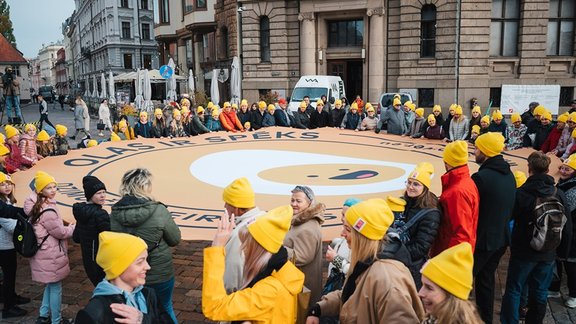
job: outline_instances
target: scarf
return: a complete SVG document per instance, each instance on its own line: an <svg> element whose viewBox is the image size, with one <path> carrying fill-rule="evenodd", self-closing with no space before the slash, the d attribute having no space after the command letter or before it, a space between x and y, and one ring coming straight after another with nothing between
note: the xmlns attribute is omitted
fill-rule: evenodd
<svg viewBox="0 0 576 324"><path fill-rule="evenodd" d="M97 285L93 293L93 297L98 296L118 295L122 295L126 301L126 305L134 307L141 311L142 313L147 314L147 310L146 301L144 296L142 292L143 286L136 287L132 292L127 292L112 284L108 281L104 279Z"/></svg>
<svg viewBox="0 0 576 324"><path fill-rule="evenodd" d="M374 259L369 259L364 262L358 262L354 267L353 271L347 279L344 285L342 292L342 304L346 303L347 300L352 296L355 291L356 287L356 280L377 260Z"/></svg>

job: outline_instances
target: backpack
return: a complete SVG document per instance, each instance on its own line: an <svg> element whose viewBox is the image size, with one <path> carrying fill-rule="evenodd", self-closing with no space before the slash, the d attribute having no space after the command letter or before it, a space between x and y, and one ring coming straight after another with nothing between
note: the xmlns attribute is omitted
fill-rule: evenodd
<svg viewBox="0 0 576 324"><path fill-rule="evenodd" d="M551 251L557 248L561 242L563 228L567 220L565 213L565 208L556 195L556 187L553 195L548 197L537 197L534 209L534 218L529 224L532 228L533 235L529 245L535 250L543 252Z"/></svg>
<svg viewBox="0 0 576 324"><path fill-rule="evenodd" d="M34 232L33 225L29 221L27 217L18 213L17 216L17 222L13 234L13 243L15 248L18 253L25 257L33 257L37 252L50 235L46 235L42 240L40 244L38 244L36 236ZM53 209L45 209L39 214L41 215L47 211L56 211Z"/></svg>

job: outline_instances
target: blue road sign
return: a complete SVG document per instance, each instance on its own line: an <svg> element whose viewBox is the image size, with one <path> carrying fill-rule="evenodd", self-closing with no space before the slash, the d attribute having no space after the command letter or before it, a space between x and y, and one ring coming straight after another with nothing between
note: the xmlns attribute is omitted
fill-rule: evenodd
<svg viewBox="0 0 576 324"><path fill-rule="evenodd" d="M159 72L163 79L168 79L172 76L174 72L172 68L171 67L167 65L164 65L160 67Z"/></svg>

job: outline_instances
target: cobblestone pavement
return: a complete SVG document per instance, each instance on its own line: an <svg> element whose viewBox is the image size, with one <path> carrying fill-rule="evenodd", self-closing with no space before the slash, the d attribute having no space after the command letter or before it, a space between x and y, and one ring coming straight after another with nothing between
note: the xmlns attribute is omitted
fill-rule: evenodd
<svg viewBox="0 0 576 324"><path fill-rule="evenodd" d="M211 244L206 241L182 241L174 250L174 262L176 278L175 287L173 296L175 312L180 323L197 323L210 322L202 315L201 306L202 266L202 250ZM82 264L79 245L71 243L69 250L71 273L64 281L63 292L62 311L64 318L73 318L79 309L86 305L92 293L93 287L85 274ZM31 281L30 271L27 259L19 257L17 282L17 293L32 298L32 302L22 307L29 311L29 316L16 319L2 320L3 323L33 323L38 315L38 309L42 298L43 286ZM576 309L568 309L562 305L567 294L565 283L562 288L563 297L549 299L547 316L544 323L548 324L559 323L576 323ZM496 278L497 286L496 290L495 323L499 323L498 318L500 310L501 297L504 293L508 254L506 254L500 264ZM49 105L49 117L54 124L59 123L66 125L69 129L73 131L73 113L66 108L63 112L58 105ZM22 107L26 121L37 121L39 116L36 104ZM92 118L92 134L97 135L96 127L97 118Z"/></svg>

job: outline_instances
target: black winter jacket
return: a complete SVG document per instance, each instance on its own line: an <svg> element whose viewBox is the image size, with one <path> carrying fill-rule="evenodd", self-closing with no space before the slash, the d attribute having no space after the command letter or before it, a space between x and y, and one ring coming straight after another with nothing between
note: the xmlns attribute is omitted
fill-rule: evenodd
<svg viewBox="0 0 576 324"><path fill-rule="evenodd" d="M330 115L331 113L332 122L333 126L338 127L340 127L344 118L345 114L346 116L346 112L342 107L339 109L335 109L331 110Z"/></svg>
<svg viewBox="0 0 576 324"><path fill-rule="evenodd" d="M512 234L511 249L511 258L516 258L520 260L532 262L549 262L554 260L556 256L556 251L540 252L535 250L530 247L530 242L533 235L531 227L529 223L533 220L534 216L533 212L537 197L546 197L551 196L554 192L555 188L554 178L546 174L537 174L529 177L524 185L517 189L513 214L513 218L515 222ZM571 241L571 235L572 223L569 217L562 234L562 241ZM556 194L564 206L566 200L563 190L557 190Z"/></svg>
<svg viewBox="0 0 576 324"><path fill-rule="evenodd" d="M572 231L571 239L565 244L561 244L558 250L558 255L562 257L566 256L570 258L576 258L576 190L576 176L566 180L560 180L557 185L557 188L561 189L565 193L566 199L566 203L564 206L566 210L566 216L569 217L572 223L571 231Z"/></svg>
<svg viewBox="0 0 576 324"><path fill-rule="evenodd" d="M101 232L110 230L110 218L108 212L103 209L101 205L83 202L73 204L73 214L76 220L76 226L73 233L73 240L81 245L83 263L87 276L95 287L103 279L105 275L102 269L96 262L96 257L99 246L98 234Z"/></svg>
<svg viewBox="0 0 576 324"><path fill-rule="evenodd" d="M441 220L441 215L439 209L433 209L423 218L408 229L410 240L405 244L410 254L412 261L415 262L427 257L431 246L436 237L438 228ZM414 216L422 209L415 206L416 199L407 197L403 197L407 202L404 214L405 222L409 221Z"/></svg>
<svg viewBox="0 0 576 324"><path fill-rule="evenodd" d="M319 113L317 110L313 110L315 111L311 113L310 118L310 129L320 128L325 127L332 127L333 125L331 116L328 112L323 110Z"/></svg>
<svg viewBox="0 0 576 324"><path fill-rule="evenodd" d="M119 316L113 313L110 307L111 303L120 303L125 304L126 302L122 295L102 295L91 298L87 306L83 309L79 311L75 319L75 323L88 324L116 324L115 318L119 318ZM145 297L147 304L147 314L144 314L142 322L144 324L152 324L161 323L172 324L173 322L168 314L159 302L153 290L145 287L141 290Z"/></svg>
<svg viewBox="0 0 576 324"><path fill-rule="evenodd" d="M251 114L251 128L255 130L262 128L262 124L265 113L263 114L258 110L252 113Z"/></svg>
<svg viewBox="0 0 576 324"><path fill-rule="evenodd" d="M510 237L509 222L512 215L516 194L516 185L514 176L510 169L510 165L504 159L503 155L497 155L484 161L477 172L471 176L479 192L480 201L477 230L476 250L485 251L493 251L507 246L510 241Z"/></svg>
<svg viewBox="0 0 576 324"><path fill-rule="evenodd" d="M535 150L540 150L540 149L554 127L555 127L554 123L551 123L545 126L540 123L537 127L536 130L536 134L534 142L532 146Z"/></svg>
<svg viewBox="0 0 576 324"><path fill-rule="evenodd" d="M294 126L295 128L304 129L308 129L310 126L310 117L307 112L303 112L299 109L294 115Z"/></svg>

